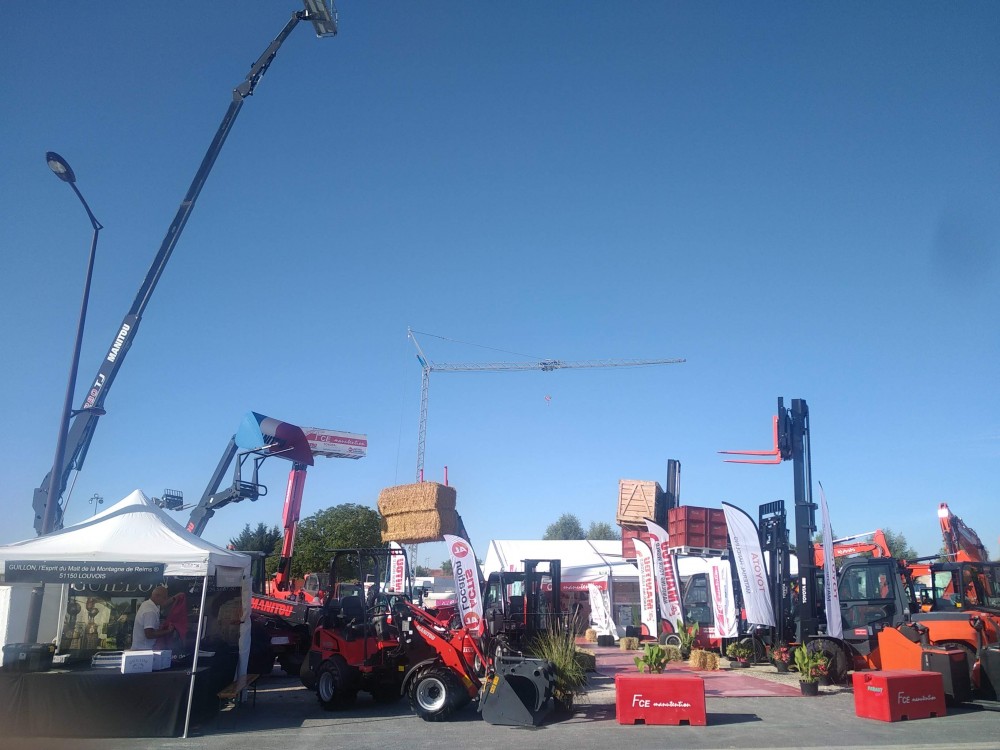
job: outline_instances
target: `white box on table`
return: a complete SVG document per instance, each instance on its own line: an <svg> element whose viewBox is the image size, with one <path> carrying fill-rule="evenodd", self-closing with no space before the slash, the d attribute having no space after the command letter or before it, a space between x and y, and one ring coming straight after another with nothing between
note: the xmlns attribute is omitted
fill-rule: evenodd
<svg viewBox="0 0 1000 750"><path fill-rule="evenodd" d="M122 674L147 672L151 672L156 659L154 651L150 650L123 651L121 669Z"/></svg>

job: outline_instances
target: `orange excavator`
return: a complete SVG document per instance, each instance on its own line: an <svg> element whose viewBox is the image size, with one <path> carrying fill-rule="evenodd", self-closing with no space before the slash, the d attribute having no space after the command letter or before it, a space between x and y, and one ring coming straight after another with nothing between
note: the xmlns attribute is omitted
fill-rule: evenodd
<svg viewBox="0 0 1000 750"><path fill-rule="evenodd" d="M833 540L833 557L838 558L866 554L875 558L892 557L884 532L881 529ZM817 567L822 567L824 563L824 552L822 543L815 543L814 548L814 562ZM870 538L868 541L855 541Z"/></svg>
<svg viewBox="0 0 1000 750"><path fill-rule="evenodd" d="M989 562L989 553L976 532L962 521L962 519L952 513L946 503L940 503L938 511L938 515L942 533L945 551L951 560L955 562Z"/></svg>
<svg viewBox="0 0 1000 750"><path fill-rule="evenodd" d="M903 581L911 583L917 606L908 621L878 633L879 666L883 669L898 668L918 668L929 646L963 654L968 665L972 687L986 693L996 693L1000 685L1000 562L989 562L989 554L976 532L951 512L946 503L940 503L938 514L947 561L920 566L908 564Z"/></svg>

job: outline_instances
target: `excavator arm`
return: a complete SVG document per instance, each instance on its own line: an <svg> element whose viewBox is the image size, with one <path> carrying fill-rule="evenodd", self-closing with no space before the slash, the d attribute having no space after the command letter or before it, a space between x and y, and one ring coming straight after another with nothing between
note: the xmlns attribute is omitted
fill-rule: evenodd
<svg viewBox="0 0 1000 750"><path fill-rule="evenodd" d="M868 553L875 558L883 558L892 556L884 533L880 530L874 531L833 540L833 558L838 558ZM822 543L814 544L814 559L817 566L824 566L824 553ZM853 541L870 537L871 541Z"/></svg>
<svg viewBox="0 0 1000 750"><path fill-rule="evenodd" d="M940 503L938 513L945 550L951 559L956 562L989 562L989 553L975 531L963 522L961 518L953 514L946 503Z"/></svg>

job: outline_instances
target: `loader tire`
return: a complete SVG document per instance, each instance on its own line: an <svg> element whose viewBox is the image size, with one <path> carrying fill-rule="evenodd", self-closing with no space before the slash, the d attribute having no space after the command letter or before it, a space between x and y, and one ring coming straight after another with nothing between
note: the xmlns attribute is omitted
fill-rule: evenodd
<svg viewBox="0 0 1000 750"><path fill-rule="evenodd" d="M444 721L458 708L469 701L462 701L466 696L458 680L449 669L439 666L433 666L424 670L414 678L410 686L408 698L411 708L424 721Z"/></svg>
<svg viewBox="0 0 1000 750"><path fill-rule="evenodd" d="M318 699L323 708L330 711L346 709L353 705L357 696L357 692L349 682L348 668L345 660L340 655L335 655L322 663L319 669L316 688Z"/></svg>
<svg viewBox="0 0 1000 750"><path fill-rule="evenodd" d="M821 638L813 641L817 648L827 657L828 665L827 676L831 684L838 685L846 682L848 671L852 665L852 660L844 648L836 641Z"/></svg>

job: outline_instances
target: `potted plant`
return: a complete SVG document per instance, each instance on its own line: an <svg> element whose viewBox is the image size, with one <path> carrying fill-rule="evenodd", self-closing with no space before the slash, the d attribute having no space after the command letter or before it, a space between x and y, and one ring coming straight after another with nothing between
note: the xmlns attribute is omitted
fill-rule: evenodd
<svg viewBox="0 0 1000 750"><path fill-rule="evenodd" d="M571 630L564 630L557 628L551 628L538 634L532 643L532 653L539 658L545 659L552 663L555 669L555 684L553 690L553 696L556 707L568 711L572 709L575 695L583 692L587 682L587 672L588 664L576 647L576 633Z"/></svg>
<svg viewBox="0 0 1000 750"><path fill-rule="evenodd" d="M644 645L643 652L640 656L634 657L635 664L641 674L648 670L651 674L657 674L662 673L670 659L670 655L665 648L657 643L648 643Z"/></svg>
<svg viewBox="0 0 1000 750"><path fill-rule="evenodd" d="M678 635L680 642L680 647L682 658L688 658L699 633L700 625L696 622L691 624L682 622Z"/></svg>
<svg viewBox="0 0 1000 750"><path fill-rule="evenodd" d="M753 646L747 641L737 641L728 645L726 649L726 655L731 661L733 666L744 668L749 666L749 661L753 654Z"/></svg>
<svg viewBox="0 0 1000 750"><path fill-rule="evenodd" d="M785 642L779 642L778 643L767 647L767 654L768 658L775 666L777 671L781 673L788 672L790 663L793 658L792 650Z"/></svg>
<svg viewBox="0 0 1000 750"><path fill-rule="evenodd" d="M794 651L795 664L800 674L800 688L803 695L818 695L819 680L822 675L826 674L828 667L828 661L826 656L820 648L814 643L799 645Z"/></svg>

